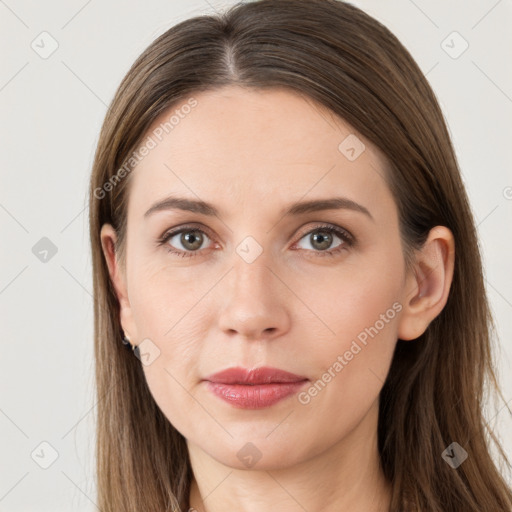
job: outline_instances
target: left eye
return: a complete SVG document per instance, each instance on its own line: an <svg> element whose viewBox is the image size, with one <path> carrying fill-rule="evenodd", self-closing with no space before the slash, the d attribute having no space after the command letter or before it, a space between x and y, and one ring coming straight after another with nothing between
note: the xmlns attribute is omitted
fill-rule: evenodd
<svg viewBox="0 0 512 512"><path fill-rule="evenodd" d="M313 247L314 252L323 252L329 254L335 253L337 249L345 244L349 244L350 240L349 236L343 232L329 226L325 227L317 228L309 232L300 239L301 240L306 239ZM332 248L331 247L335 238L339 238L340 242L336 247ZM312 245L316 244L316 247Z"/></svg>

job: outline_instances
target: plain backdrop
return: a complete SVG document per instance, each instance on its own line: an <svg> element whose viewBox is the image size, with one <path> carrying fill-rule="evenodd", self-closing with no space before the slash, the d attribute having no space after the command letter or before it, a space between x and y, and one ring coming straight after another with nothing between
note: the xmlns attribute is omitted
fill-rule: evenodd
<svg viewBox="0 0 512 512"><path fill-rule="evenodd" d="M87 189L93 156L104 115L118 85L134 60L155 38L177 22L196 15L212 13L235 3L210 0L148 0L143 2L112 0L54 0L40 3L32 0L0 0L0 38L1 42L0 91L1 124L0 187L1 262L0 271L0 511L97 511L94 475L95 414L91 259L89 246ZM506 399L512 406L512 275L511 268L512 230L512 125L512 4L508 1L359 0L355 4L388 26L410 51L431 84L444 111L477 222L485 264L486 283L500 338L499 377ZM512 456L512 419L503 402L487 413L486 419L496 428L508 454Z"/></svg>

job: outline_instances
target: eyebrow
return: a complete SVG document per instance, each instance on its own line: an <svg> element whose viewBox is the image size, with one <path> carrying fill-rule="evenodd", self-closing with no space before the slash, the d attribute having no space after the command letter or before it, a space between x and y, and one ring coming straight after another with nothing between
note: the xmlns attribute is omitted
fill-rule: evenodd
<svg viewBox="0 0 512 512"><path fill-rule="evenodd" d="M286 209L282 212L282 216L289 215L297 215L326 210L335 210L344 209L356 211L362 213L374 221L373 217L367 208L347 198L341 197L335 197L333 198L304 201L300 201L293 203ZM218 216L219 212L217 208L210 203L200 200L172 196L159 201L151 206L143 216L146 218L155 213L161 211L176 209L197 213L208 216Z"/></svg>

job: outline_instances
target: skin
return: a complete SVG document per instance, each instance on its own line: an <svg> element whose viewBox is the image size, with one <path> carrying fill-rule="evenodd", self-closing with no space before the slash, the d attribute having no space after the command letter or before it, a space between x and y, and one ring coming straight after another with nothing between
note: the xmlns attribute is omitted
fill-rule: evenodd
<svg viewBox="0 0 512 512"><path fill-rule="evenodd" d="M148 338L161 353L143 370L156 404L186 440L194 474L189 505L198 511L219 512L227 510L250 511L368 512L388 510L392 485L385 480L380 466L377 445L378 396L387 375L397 339L410 340L420 336L445 305L453 273L454 245L452 233L441 225L432 230L422 250L417 252L414 271L405 272L396 204L383 178L387 168L383 155L368 141L356 134L367 148L352 162L337 147L355 129L303 96L283 89L260 91L231 86L194 95L198 103L132 171L128 212L126 267L122 267L112 247L117 235L108 223L100 230L104 253L121 307L121 327L135 345ZM324 388L304 405L295 394L268 408L256 410L236 409L212 394L201 380L210 374L234 366L274 366L316 381L348 350L359 334L377 322L395 303L400 308ZM294 216L281 214L282 209L294 201L328 198L341 195L367 208L373 218L355 210L326 210ZM176 210L160 211L144 219L144 213L156 202L172 194L210 202L220 210L218 217ZM191 223L206 233L195 249L178 234L165 243L179 251L197 252L194 257L178 257L155 243L167 230ZM342 247L333 257L322 257L322 245L311 237L324 222L347 230L357 241L351 246L334 234L328 249ZM250 264L235 251L247 236L253 237L263 252ZM250 441L262 457L251 468L237 453ZM180 106L179 104L156 120L148 134Z"/></svg>

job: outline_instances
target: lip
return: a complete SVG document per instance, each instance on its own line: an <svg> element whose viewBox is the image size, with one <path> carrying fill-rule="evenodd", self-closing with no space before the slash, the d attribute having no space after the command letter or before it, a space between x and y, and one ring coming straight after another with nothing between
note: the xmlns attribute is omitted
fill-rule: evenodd
<svg viewBox="0 0 512 512"><path fill-rule="evenodd" d="M215 395L237 408L254 409L269 407L291 395L296 393L310 380L305 377L272 367L259 367L251 370L235 366L214 374L204 379L209 390Z"/></svg>

